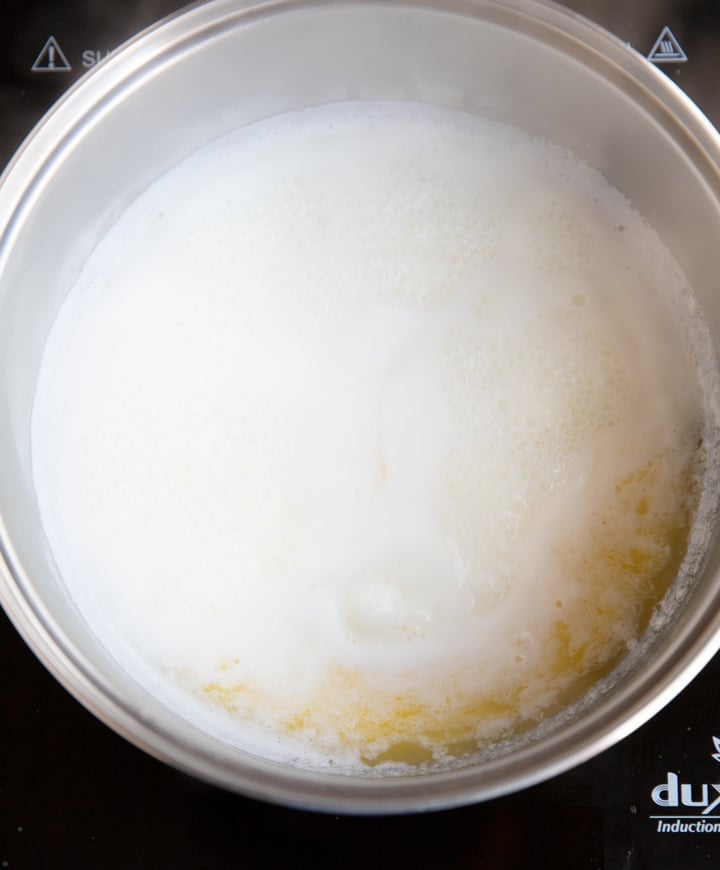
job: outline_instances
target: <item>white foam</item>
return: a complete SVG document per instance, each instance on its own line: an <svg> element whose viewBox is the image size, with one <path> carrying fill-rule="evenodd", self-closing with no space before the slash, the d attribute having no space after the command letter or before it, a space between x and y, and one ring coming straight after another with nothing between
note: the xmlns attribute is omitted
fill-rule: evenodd
<svg viewBox="0 0 720 870"><path fill-rule="evenodd" d="M677 534L693 508L698 439L703 430L702 398L678 300L688 293L678 269L641 217L595 173L557 149L495 124L427 106L358 104L327 107L269 120L216 141L165 175L132 205L97 247L57 317L44 354L33 414L33 472L45 527L63 578L92 629L129 670L195 721L241 745L266 733L319 759L419 762L460 751L542 715L573 682L617 659L645 627L642 615L663 593L657 578L678 552Z"/></svg>

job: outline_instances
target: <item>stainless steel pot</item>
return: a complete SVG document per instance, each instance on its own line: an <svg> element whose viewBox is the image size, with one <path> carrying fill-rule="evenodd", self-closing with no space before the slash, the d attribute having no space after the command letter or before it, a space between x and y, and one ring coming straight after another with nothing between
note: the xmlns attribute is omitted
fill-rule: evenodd
<svg viewBox="0 0 720 870"><path fill-rule="evenodd" d="M658 625L598 692L524 739L450 770L391 777L360 777L294 769L225 745L174 714L129 677L97 642L75 610L57 573L41 526L31 478L29 424L35 382L46 335L64 295L96 242L132 199L165 170L204 143L236 127L279 112L340 100L406 99L441 104L506 122L569 148L621 190L656 228L690 279L716 345L720 334L720 138L704 117L661 73L616 38L562 8L529 0L398 0L358 2L279 0L251 5L241 0L218 0L195 7L132 41L74 88L39 125L12 162L0 185L0 594L11 619L45 665L85 706L121 734L155 756L207 780L250 795L297 806L344 812L390 812L445 807L491 798L548 778L597 754L645 722L694 677L720 646L720 550L715 520L719 473L712 462L704 505L704 530L663 608ZM712 430L717 410L711 403L708 412Z"/></svg>

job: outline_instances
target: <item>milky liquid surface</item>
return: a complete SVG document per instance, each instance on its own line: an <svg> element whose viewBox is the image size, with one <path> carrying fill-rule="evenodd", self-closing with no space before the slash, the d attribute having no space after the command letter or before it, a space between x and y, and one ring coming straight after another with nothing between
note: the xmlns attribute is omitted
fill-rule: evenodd
<svg viewBox="0 0 720 870"><path fill-rule="evenodd" d="M687 291L679 271L648 226L598 175L559 150L508 128L427 106L349 104L285 116L235 132L196 153L143 192L96 248L56 317L41 364L32 422L34 479L46 532L62 575L88 625L131 674L203 727L241 745L265 739L316 759L368 766L441 760L522 731L583 692L634 646L682 560L696 503L704 422L698 377L682 320Z"/></svg>

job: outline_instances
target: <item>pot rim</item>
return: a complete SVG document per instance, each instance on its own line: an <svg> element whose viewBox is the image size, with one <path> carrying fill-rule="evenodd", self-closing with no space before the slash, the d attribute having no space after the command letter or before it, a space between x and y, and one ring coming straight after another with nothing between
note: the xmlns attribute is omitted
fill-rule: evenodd
<svg viewBox="0 0 720 870"><path fill-rule="evenodd" d="M592 758L640 727L679 693L711 659L720 646L720 584L707 592L706 606L687 621L681 643L671 651L665 650L635 680L627 681L582 718L540 740L477 766L382 778L350 776L297 769L237 752L235 765L212 738L194 743L165 723L145 715L109 688L99 668L74 646L40 598L14 552L0 516L0 600L15 627L43 664L70 693L109 727L151 755L201 779L250 796L295 807L338 813L391 813L449 808L500 796L536 784ZM446 0L440 5L429 0L285 0L254 3L247 0L216 0L192 5L144 30L82 77L43 118L16 153L0 179L0 261L0 269L22 216L42 192L44 180L82 126L96 121L144 77L208 38L265 18L312 8L369 6L425 10L501 23L523 22L523 32L534 34L560 51L582 60L626 92L644 100L643 107L665 123L720 202L720 135L688 97L646 59L603 28L558 5L538 0Z"/></svg>

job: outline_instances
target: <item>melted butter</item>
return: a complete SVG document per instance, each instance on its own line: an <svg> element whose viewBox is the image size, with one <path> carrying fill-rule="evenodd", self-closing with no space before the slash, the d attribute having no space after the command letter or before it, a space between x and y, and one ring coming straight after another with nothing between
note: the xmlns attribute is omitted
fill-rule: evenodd
<svg viewBox="0 0 720 870"><path fill-rule="evenodd" d="M583 548L573 539L556 549L569 586L575 583L582 591L571 605L556 599L554 606L563 616L549 621L539 660L527 667L523 655L515 656L515 666L496 677L490 694L474 694L463 689L468 677L444 673L435 685L425 685L422 691L388 694L361 672L334 666L313 698L288 718L285 714L283 728L286 734L312 741L328 742L358 752L363 764L371 768L386 764L421 766L447 758L471 754L502 738L517 736L540 721L567 708L612 671L647 627L652 614L675 577L687 549L692 507L697 499L699 454L674 476L664 474L666 463L660 454L616 482L608 509L593 516ZM218 665L218 680L201 685L200 693L233 715L256 716L258 710L271 705L282 718L282 708L259 688L223 681L223 674L239 660ZM430 703L423 699L429 695L436 699ZM482 661L475 665L482 672Z"/></svg>
<svg viewBox="0 0 720 870"><path fill-rule="evenodd" d="M703 397L685 327L687 285L649 227L601 177L567 155L505 127L433 107L361 104L321 108L252 125L204 148L142 193L97 247L55 320L43 358L33 412L33 473L48 541L77 608L115 658L183 714L222 739L272 756L354 766L421 765L465 754L520 733L578 699L637 643L682 563L701 493Z"/></svg>

